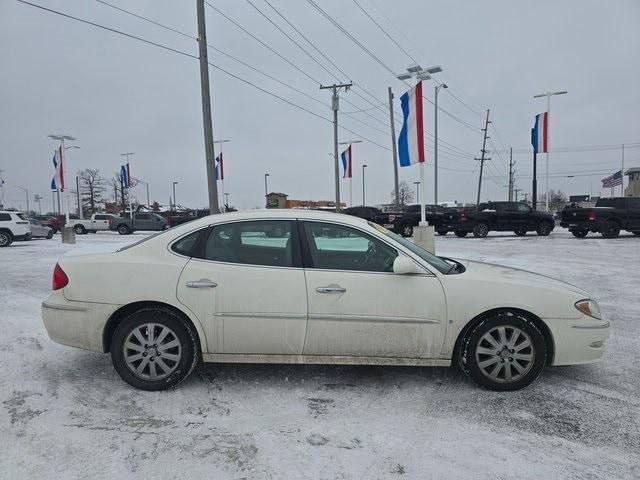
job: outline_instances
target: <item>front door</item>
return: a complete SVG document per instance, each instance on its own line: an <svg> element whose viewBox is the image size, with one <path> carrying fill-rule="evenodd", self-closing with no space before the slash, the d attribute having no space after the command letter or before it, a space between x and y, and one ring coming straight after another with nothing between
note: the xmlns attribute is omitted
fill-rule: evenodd
<svg viewBox="0 0 640 480"><path fill-rule="evenodd" d="M196 311L206 330L209 353L252 354L301 354L305 337L307 308L305 278L301 263L293 221L270 220L234 222L214 226L196 257L192 258L183 270L178 287L178 296L180 301Z"/></svg>
<svg viewBox="0 0 640 480"><path fill-rule="evenodd" d="M437 277L426 271L422 274L398 275L393 273L393 262L399 253L395 248L366 232L352 227L328 223L302 221L307 261L305 272L307 281L308 323L304 354L309 355L334 355L384 357L437 358L445 330L445 299L443 289Z"/></svg>

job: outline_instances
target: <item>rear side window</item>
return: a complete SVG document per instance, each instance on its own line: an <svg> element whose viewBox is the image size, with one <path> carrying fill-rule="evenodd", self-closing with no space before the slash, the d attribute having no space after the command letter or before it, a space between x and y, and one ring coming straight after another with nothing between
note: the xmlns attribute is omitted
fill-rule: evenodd
<svg viewBox="0 0 640 480"><path fill-rule="evenodd" d="M138 220L148 220L149 218L149 214L136 214L135 218Z"/></svg>
<svg viewBox="0 0 640 480"><path fill-rule="evenodd" d="M97 220L106 220L108 217L105 215L95 215L94 219Z"/></svg>
<svg viewBox="0 0 640 480"><path fill-rule="evenodd" d="M213 228L204 246L204 259L213 261L243 264L267 266L292 267L300 262L293 259L299 255L293 251L297 249L293 236L292 221L270 220L268 221L254 221L240 222L218 225Z"/></svg>
<svg viewBox="0 0 640 480"><path fill-rule="evenodd" d="M176 242L170 248L175 252L181 255L189 256L190 257L195 255L195 250L197 247L200 236L207 229L203 229L192 233L182 238Z"/></svg>
<svg viewBox="0 0 640 480"><path fill-rule="evenodd" d="M11 221L11 215L7 213L0 213L0 221Z"/></svg>
<svg viewBox="0 0 640 480"><path fill-rule="evenodd" d="M640 209L640 198L627 198L627 208L632 209Z"/></svg>

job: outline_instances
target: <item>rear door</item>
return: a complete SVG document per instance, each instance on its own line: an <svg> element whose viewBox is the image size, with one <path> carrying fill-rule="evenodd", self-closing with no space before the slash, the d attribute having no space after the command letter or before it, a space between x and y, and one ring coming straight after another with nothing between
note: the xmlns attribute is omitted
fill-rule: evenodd
<svg viewBox="0 0 640 480"><path fill-rule="evenodd" d="M626 229L632 231L636 232L640 232L640 198L637 197L633 198L626 198L626 207L627 225Z"/></svg>
<svg viewBox="0 0 640 480"><path fill-rule="evenodd" d="M102 214L95 214L93 218L93 222L92 229L102 231L109 229L109 221L110 215Z"/></svg>

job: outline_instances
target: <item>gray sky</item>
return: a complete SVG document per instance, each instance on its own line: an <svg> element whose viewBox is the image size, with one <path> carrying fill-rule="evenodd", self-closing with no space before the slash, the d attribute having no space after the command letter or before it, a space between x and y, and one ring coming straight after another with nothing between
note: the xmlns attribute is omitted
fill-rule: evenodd
<svg viewBox="0 0 640 480"><path fill-rule="evenodd" d="M51 157L56 143L46 138L51 132L75 135L82 149L69 151L67 166L74 172L82 167L99 168L106 176L118 171L122 152L136 152L131 162L132 175L150 182L151 199L168 204L172 180L178 181L177 201L190 206L203 206L207 203L198 61L8 0L0 0L0 134L7 206L24 206L24 194L13 185L22 185L45 196L43 207L50 208ZM527 147L534 114L544 110L544 100L533 100L532 95L548 90L569 90L569 95L552 98L551 147L640 142L638 115L640 104L640 3L634 0L512 1L409 1L357 0L422 66L438 64L445 70L437 77L448 84L451 92L480 114L491 107L493 149L511 146L528 152L516 155L517 186L530 193L531 156ZM263 205L263 172L271 172L269 188L300 199L333 199L332 125L212 69L212 93L215 138L232 139L225 146L225 190L231 194L231 203L243 209ZM341 79L354 81L355 89L342 95L341 111L370 110L339 118L355 134L340 131L341 140L365 137L389 148L388 111L372 107L384 101L391 85L398 99L407 86L365 53L304 1L268 0L349 76L342 75L310 48L261 0L251 0ZM306 77L207 7L209 43L327 104L331 96L315 82L331 83L336 80L288 40L244 0L220 0L213 3L313 78ZM471 157L480 153L482 135L440 113L440 200L474 201L478 169ZM33 0L39 4L118 29L197 55L197 43L90 0ZM350 0L316 0L318 4L394 71L401 71L413 62ZM391 152L365 141L354 146L354 203L362 202L361 164L366 163L367 204L389 202L393 183ZM141 0L112 3L196 36L195 1ZM553 153L550 171L559 173L615 171L621 167L619 150ZM209 50L210 61L328 119L329 108ZM508 154L493 151L482 198L506 199ZM588 177L552 178L550 185L569 194L598 193L604 173ZM479 129L483 119L443 91L440 96L441 108ZM427 195L433 199L433 154L427 151ZM625 166L640 166L640 147L627 149ZM412 182L420 177L417 166L400 169L401 179ZM426 132L433 133L433 106L425 102ZM434 83L427 82L424 92L432 100ZM342 181L343 199L348 199L348 184ZM378 7L393 5L383 17ZM136 195L144 201L142 185Z"/></svg>

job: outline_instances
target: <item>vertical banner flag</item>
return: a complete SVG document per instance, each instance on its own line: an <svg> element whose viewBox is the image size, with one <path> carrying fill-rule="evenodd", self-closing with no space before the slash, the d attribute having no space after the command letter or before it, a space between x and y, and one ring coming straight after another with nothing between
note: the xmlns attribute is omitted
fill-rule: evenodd
<svg viewBox="0 0 640 480"><path fill-rule="evenodd" d="M64 191L64 172L63 165L62 148L60 147L55 150L53 161L54 170L55 170L54 176L51 181L51 190L55 190Z"/></svg>
<svg viewBox="0 0 640 480"><path fill-rule="evenodd" d="M544 112L535 116L535 123L532 132L532 142L534 153L548 153L548 112Z"/></svg>
<svg viewBox="0 0 640 480"><path fill-rule="evenodd" d="M218 180L224 180L224 172L223 157L223 153L221 152L215 159L215 179Z"/></svg>
<svg viewBox="0 0 640 480"><path fill-rule="evenodd" d="M341 158L344 170L343 178L352 178L352 149L350 144L347 149L341 153Z"/></svg>
<svg viewBox="0 0 640 480"><path fill-rule="evenodd" d="M120 175L123 187L128 188L129 188L130 184L130 180L129 173L128 165L121 165Z"/></svg>
<svg viewBox="0 0 640 480"><path fill-rule="evenodd" d="M622 185L623 178L621 169L612 175L601 180L603 188L612 188Z"/></svg>
<svg viewBox="0 0 640 480"><path fill-rule="evenodd" d="M419 82L416 86L402 95L400 99L403 116L403 124L398 139L399 165L403 167L418 163L425 163L424 144L422 82Z"/></svg>

